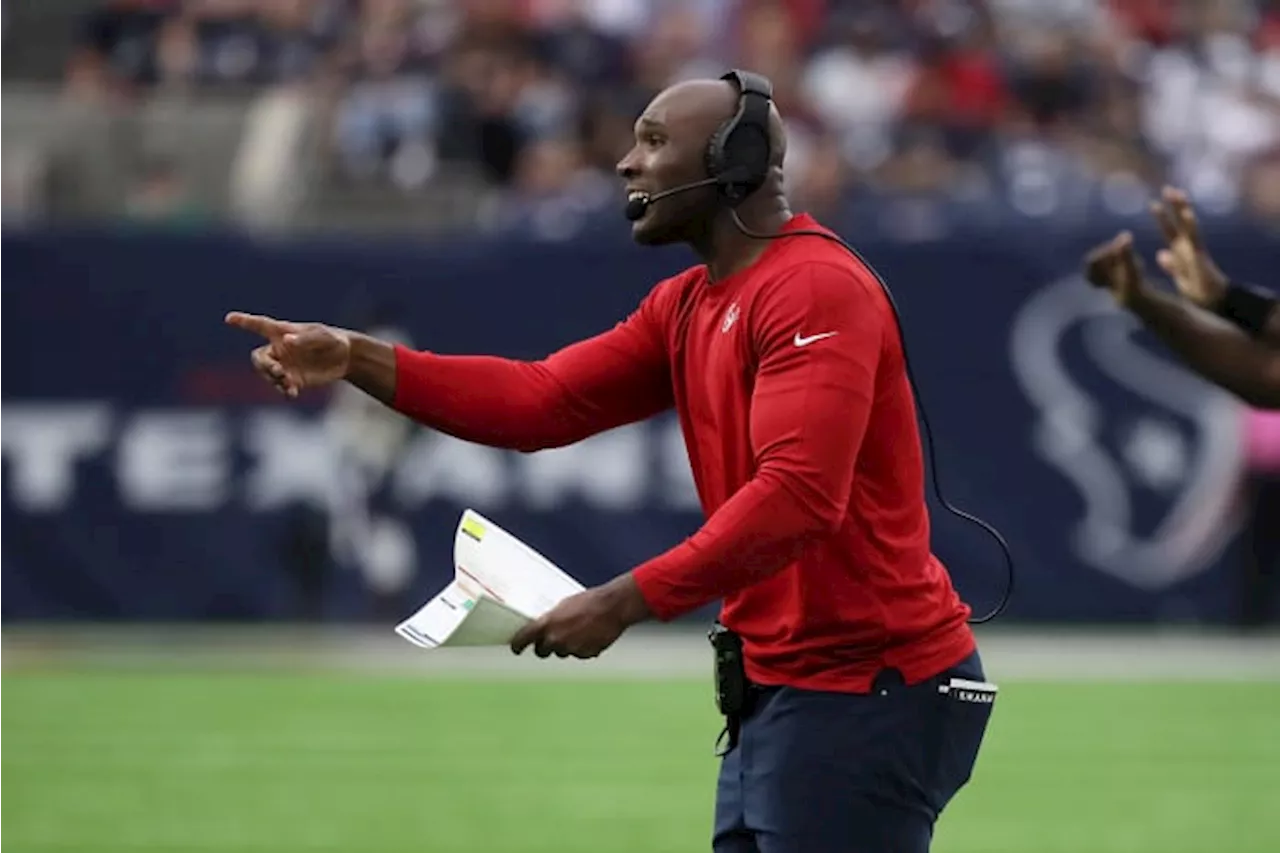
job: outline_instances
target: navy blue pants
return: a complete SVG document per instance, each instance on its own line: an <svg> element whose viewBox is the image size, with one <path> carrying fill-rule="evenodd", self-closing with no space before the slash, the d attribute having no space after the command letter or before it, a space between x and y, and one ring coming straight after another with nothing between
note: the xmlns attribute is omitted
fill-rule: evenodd
<svg viewBox="0 0 1280 853"><path fill-rule="evenodd" d="M907 687L895 669L882 673L870 694L841 694L782 687L761 689L743 722L738 745L722 759L717 794L713 850L718 853L923 853L929 849L936 817L971 776L994 703L994 693L972 683L984 681L980 657L976 654L937 677Z"/></svg>

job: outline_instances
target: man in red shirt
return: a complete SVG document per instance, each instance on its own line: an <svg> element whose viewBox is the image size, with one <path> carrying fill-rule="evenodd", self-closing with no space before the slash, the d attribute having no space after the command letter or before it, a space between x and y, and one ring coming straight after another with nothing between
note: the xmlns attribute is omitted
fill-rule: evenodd
<svg viewBox="0 0 1280 853"><path fill-rule="evenodd" d="M232 313L227 322L263 335L269 341L252 355L257 369L290 397L303 388L344 379L423 424L466 440L525 451L557 447L676 407L707 521L692 537L614 580L567 599L512 639L514 651L533 646L538 655L594 657L638 621L671 619L721 599L722 637L740 640L742 668L735 682L731 662L721 668L726 693L742 693L730 711L731 746L723 760L716 804L716 851L927 851L937 815L970 776L996 693L985 681L965 607L930 547L920 439L894 312L875 275L806 214L792 215L781 187L786 135L763 78L734 73L721 80L684 82L658 95L635 124L635 146L617 168L627 185L634 240L646 246L688 242L706 261L658 284L633 313L614 328L535 362L417 352L325 326ZM750 238L743 230L783 235L778 239ZM736 656L731 643L718 647L725 661Z"/></svg>

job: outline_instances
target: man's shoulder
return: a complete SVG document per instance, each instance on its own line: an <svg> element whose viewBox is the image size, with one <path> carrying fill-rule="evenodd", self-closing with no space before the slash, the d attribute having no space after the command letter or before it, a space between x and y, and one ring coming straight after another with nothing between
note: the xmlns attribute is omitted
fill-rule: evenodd
<svg viewBox="0 0 1280 853"><path fill-rule="evenodd" d="M808 295L860 302L868 300L879 301L883 298L883 292L876 273L858 256L829 240L807 235L787 238L796 242L784 252L780 252L757 282L757 287L762 294L784 295L802 298Z"/></svg>
<svg viewBox="0 0 1280 853"><path fill-rule="evenodd" d="M800 222L803 232L788 235L785 231L779 239L784 240L784 250L777 254L776 260L779 267L794 270L802 269L813 271L824 269L846 276L865 276L870 268L859 254L831 229L811 219Z"/></svg>

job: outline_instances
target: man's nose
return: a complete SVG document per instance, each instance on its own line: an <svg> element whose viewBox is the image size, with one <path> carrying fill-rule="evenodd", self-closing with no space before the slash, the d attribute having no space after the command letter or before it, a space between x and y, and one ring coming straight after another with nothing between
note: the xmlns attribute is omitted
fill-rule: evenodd
<svg viewBox="0 0 1280 853"><path fill-rule="evenodd" d="M636 177L641 173L636 163L634 150L626 155L616 166L616 171L619 177L625 180L629 180Z"/></svg>

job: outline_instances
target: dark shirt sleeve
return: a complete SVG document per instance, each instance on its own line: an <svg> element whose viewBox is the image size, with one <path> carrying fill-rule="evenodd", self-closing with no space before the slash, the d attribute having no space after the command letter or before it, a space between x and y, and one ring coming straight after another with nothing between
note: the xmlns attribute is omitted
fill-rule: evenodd
<svg viewBox="0 0 1280 853"><path fill-rule="evenodd" d="M876 286L835 265L811 264L773 286L753 310L749 320L758 367L751 405L750 438L755 464L755 475L723 504L690 539L633 570L635 578L653 614L661 620L672 619L732 593L778 571L797 558L808 544L837 532L845 521L858 455L875 395L876 376L885 341L887 306Z"/></svg>
<svg viewBox="0 0 1280 853"><path fill-rule="evenodd" d="M431 428L471 442L528 452L571 444L595 434L657 414L672 405L672 390L663 321L654 291L631 316L607 332L569 346L539 361L522 361L489 356L450 356L396 347L396 382L393 408Z"/></svg>

